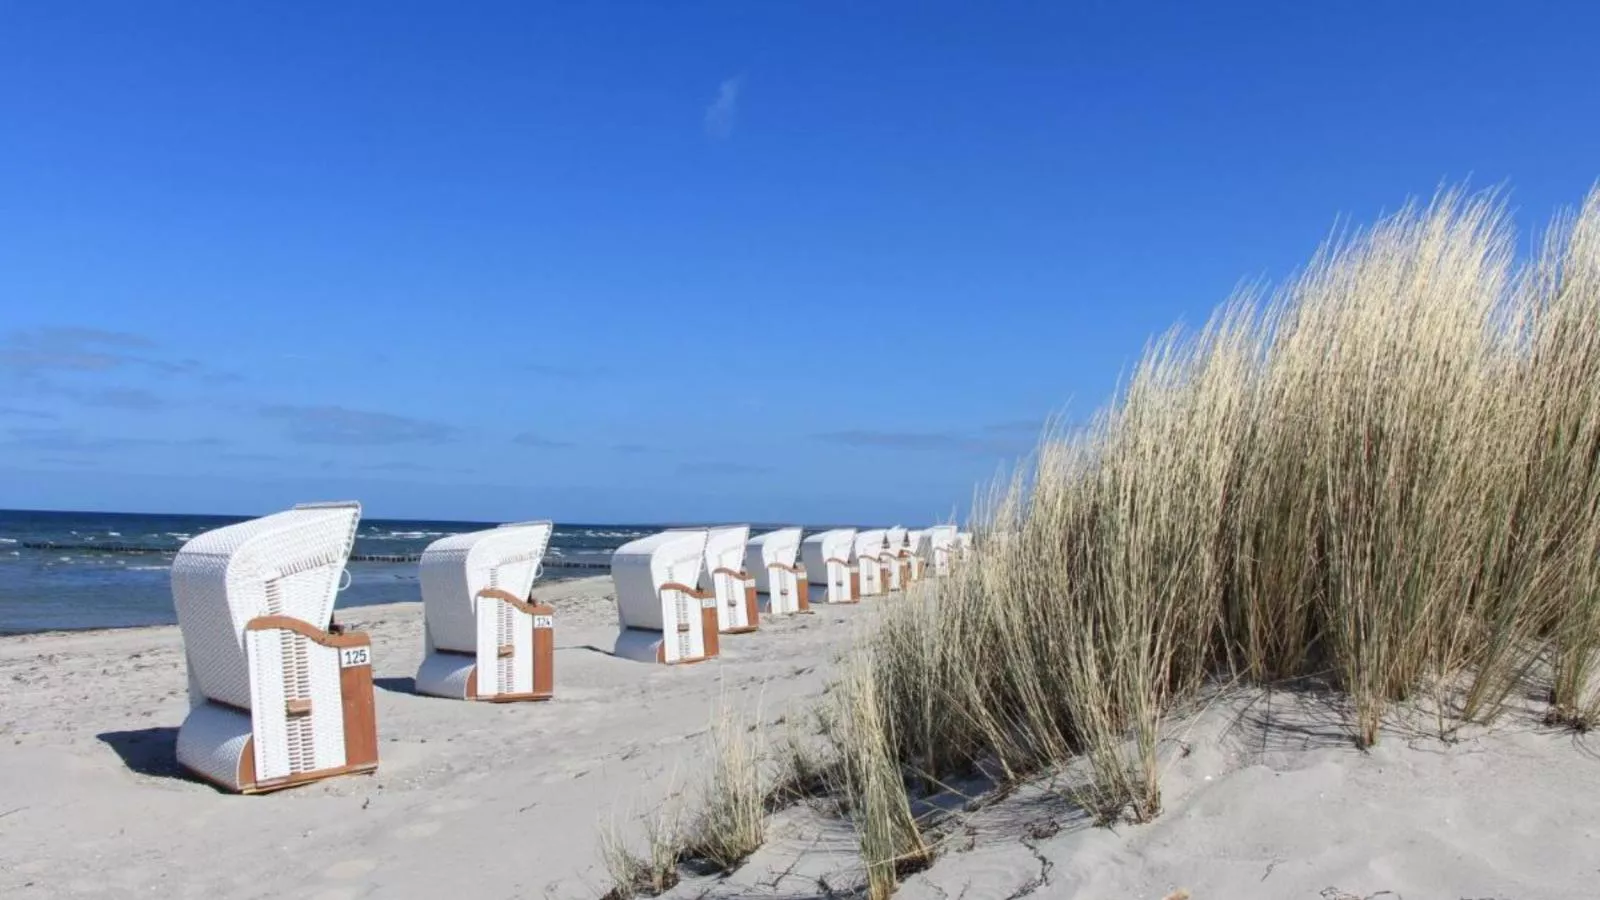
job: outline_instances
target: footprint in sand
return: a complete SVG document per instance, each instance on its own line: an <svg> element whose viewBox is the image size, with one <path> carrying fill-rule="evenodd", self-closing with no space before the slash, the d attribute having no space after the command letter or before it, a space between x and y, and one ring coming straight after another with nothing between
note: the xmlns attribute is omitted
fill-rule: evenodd
<svg viewBox="0 0 1600 900"><path fill-rule="evenodd" d="M357 858L336 863L323 871L322 876L329 879L338 880L353 879L366 874L376 869L378 864L376 859L363 859Z"/></svg>
<svg viewBox="0 0 1600 900"><path fill-rule="evenodd" d="M428 837L440 832L442 825L438 822L419 822L399 829L395 832L395 836L405 839L415 839Z"/></svg>

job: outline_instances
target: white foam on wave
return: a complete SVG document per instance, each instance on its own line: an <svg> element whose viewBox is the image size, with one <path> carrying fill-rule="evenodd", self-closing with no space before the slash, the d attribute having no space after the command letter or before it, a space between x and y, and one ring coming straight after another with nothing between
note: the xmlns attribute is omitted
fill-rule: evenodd
<svg viewBox="0 0 1600 900"><path fill-rule="evenodd" d="M6 538L0 538L0 544L15 544L19 541L15 539Z"/></svg>
<svg viewBox="0 0 1600 900"><path fill-rule="evenodd" d="M170 566L127 566L125 570L132 571L165 571L170 569Z"/></svg>
<svg viewBox="0 0 1600 900"><path fill-rule="evenodd" d="M109 531L106 535L113 537L122 537L121 533L116 531Z"/></svg>

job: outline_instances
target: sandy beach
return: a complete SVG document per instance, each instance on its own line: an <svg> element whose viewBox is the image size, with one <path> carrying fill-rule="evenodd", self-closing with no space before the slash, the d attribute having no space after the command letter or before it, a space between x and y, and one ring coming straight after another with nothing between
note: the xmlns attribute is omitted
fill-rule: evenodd
<svg viewBox="0 0 1600 900"><path fill-rule="evenodd" d="M0 731L0 894L23 897L141 896L186 897L598 897L610 887L597 851L601 823L625 821L692 783L709 719L724 701L773 724L824 689L836 655L881 600L763 624L760 632L727 640L720 661L688 667L652 667L607 656L613 629L609 578L558 583L538 592L560 610L557 701L503 706L413 696L408 682L420 655L420 605L399 604L346 611L339 618L374 635L382 762L375 776L341 778L261 797L232 797L182 775L173 759L173 739L187 708L181 642L176 627L23 636L0 639L0 676L6 684ZM995 801L951 805L935 866L906 880L899 895L907 898L1162 897L1183 889L1196 898L1289 897L1328 900L1375 897L1588 898L1600 871L1593 852L1600 830L1600 756L1588 742L1513 714L1499 727L1451 744L1403 728L1368 755L1358 752L1329 710L1296 694L1231 696L1170 729L1165 813L1151 825L1094 828L1046 783ZM729 878L688 878L669 897L851 896L861 881L859 858L848 825L803 803L775 816L767 845Z"/></svg>
<svg viewBox="0 0 1600 900"><path fill-rule="evenodd" d="M185 777L173 759L176 730L187 710L182 642L176 626L0 638L0 678L5 685L0 731L0 896L320 897L595 897L608 887L595 855L599 823L647 808L674 780L687 783L695 743L723 695L775 719L787 703L821 690L827 660L849 635L856 607L765 623L760 632L726 641L720 661L688 667L653 667L608 656L616 623L609 578L589 578L537 590L558 608L557 700L504 706L415 696L408 688L421 655L421 605L412 603L340 611L339 620L373 634L381 763L375 776L342 778L261 797L233 797Z"/></svg>

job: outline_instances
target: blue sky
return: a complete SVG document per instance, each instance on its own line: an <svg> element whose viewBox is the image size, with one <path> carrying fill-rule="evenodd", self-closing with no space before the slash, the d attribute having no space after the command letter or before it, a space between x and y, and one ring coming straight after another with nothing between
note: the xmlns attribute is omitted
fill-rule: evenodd
<svg viewBox="0 0 1600 900"><path fill-rule="evenodd" d="M611 520L926 521L965 508L975 486L1028 448L1047 413L1086 414L1103 402L1152 334L1180 321L1196 324L1239 283L1289 275L1340 219L1363 222L1445 182L1505 187L1527 238L1558 207L1576 203L1600 172L1592 7L1527 4L1015 4L26 3L0 8L0 507L256 512L304 499L359 497L374 516Z"/></svg>

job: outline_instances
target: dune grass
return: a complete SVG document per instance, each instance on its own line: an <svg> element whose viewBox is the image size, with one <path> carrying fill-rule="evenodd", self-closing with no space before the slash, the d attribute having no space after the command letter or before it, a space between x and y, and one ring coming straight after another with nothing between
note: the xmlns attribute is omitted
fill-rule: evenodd
<svg viewBox="0 0 1600 900"><path fill-rule="evenodd" d="M1325 246L1302 275L1272 294L1236 296L1196 333L1173 332L1152 343L1113 401L1082 428L1047 431L1029 464L979 497L973 547L944 578L927 579L881 609L815 713L828 751L820 756L790 734L778 791L762 794L749 751L727 736L719 743L717 791L700 827L729 845L708 855L735 866L762 840L761 808L827 789L856 826L870 897L883 898L934 853L913 812L916 795L975 772L1003 784L1074 766L1073 798L1100 823L1148 821L1162 812L1160 740L1167 718L1219 682L1271 685L1308 679L1344 694L1354 746L1374 746L1396 704L1427 699L1444 739L1464 723L1492 723L1532 686L1548 698L1547 722L1584 731L1600 724L1600 191L1552 227L1540 250L1520 263L1498 197L1447 192Z"/></svg>
<svg viewBox="0 0 1600 900"><path fill-rule="evenodd" d="M1586 729L1600 721L1600 210L1600 194L1557 225L1530 262L1517 262L1508 223L1496 196L1446 193L1323 248L1303 275L1272 295L1235 297L1194 334L1172 333L1153 343L1114 400L1084 428L1047 433L1028 467L981 497L974 550L947 578L930 582L885 615L840 686L843 706L857 711L839 749L857 778L883 794L866 811L881 835L868 863L918 846L903 830L902 801L880 785L940 778L986 764L1015 779L1083 759L1093 775L1077 798L1102 821L1145 821L1161 812L1157 743L1167 715L1219 678L1261 683L1316 676L1348 696L1353 743L1373 746L1393 705L1424 694L1437 702L1442 730L1499 717L1511 693L1538 677L1548 681L1551 721Z"/></svg>
<svg viewBox="0 0 1600 900"><path fill-rule="evenodd" d="M703 861L716 871L731 872L764 842L769 790L762 769L767 753L759 719L750 720L725 705L714 721L708 735L704 782L700 791L698 810L685 851L685 857Z"/></svg>
<svg viewBox="0 0 1600 900"><path fill-rule="evenodd" d="M643 854L633 850L618 823L613 819L602 828L600 838L600 852L602 864L612 884L601 900L631 900L639 896L652 897L661 894L678 884L680 879L678 867L687 843L681 807L677 799L669 791L669 797L643 820L645 847Z"/></svg>

